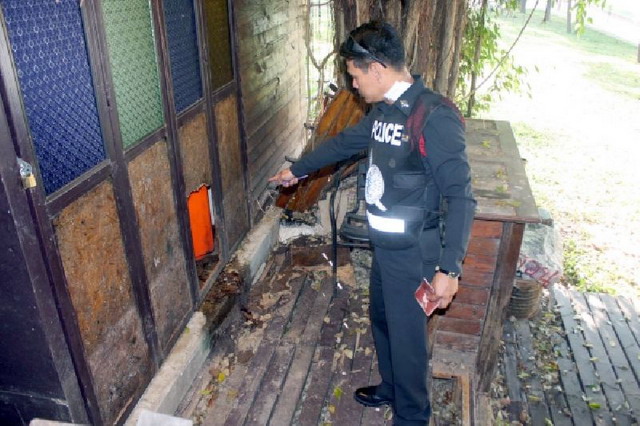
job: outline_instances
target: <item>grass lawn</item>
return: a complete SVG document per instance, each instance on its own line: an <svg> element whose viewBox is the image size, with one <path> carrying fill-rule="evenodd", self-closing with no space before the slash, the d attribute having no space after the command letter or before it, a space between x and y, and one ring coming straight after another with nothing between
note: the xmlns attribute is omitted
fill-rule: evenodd
<svg viewBox="0 0 640 426"><path fill-rule="evenodd" d="M564 19L555 15L550 23L542 23L542 13L536 13L513 52L516 64L526 66L530 93L512 93L495 102L483 117L511 121L522 157L527 159L527 173L538 205L550 211L563 238L566 281L584 290L639 295L640 285L640 108L640 64L636 63L637 47L591 29L580 37L567 33ZM504 48L510 46L524 22L523 14L510 18L501 18L498 22L502 30Z"/></svg>

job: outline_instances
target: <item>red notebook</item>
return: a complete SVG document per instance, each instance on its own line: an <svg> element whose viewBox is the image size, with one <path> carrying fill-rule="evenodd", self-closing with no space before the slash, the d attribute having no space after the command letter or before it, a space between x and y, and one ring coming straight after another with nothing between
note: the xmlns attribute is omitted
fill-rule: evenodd
<svg viewBox="0 0 640 426"><path fill-rule="evenodd" d="M431 285L424 277L421 283L415 293L416 300L423 310L427 316L431 316L431 314L439 307L440 298L435 296L435 291Z"/></svg>

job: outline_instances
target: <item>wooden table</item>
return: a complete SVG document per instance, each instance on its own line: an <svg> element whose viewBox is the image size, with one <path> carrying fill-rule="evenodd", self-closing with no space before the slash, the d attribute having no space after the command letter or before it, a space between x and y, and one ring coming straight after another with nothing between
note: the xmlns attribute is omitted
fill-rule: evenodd
<svg viewBox="0 0 640 426"><path fill-rule="evenodd" d="M472 181L474 194L478 202L469 248L463 266L463 272L458 293L447 311L434 316L429 325L433 372L437 376L468 377L473 391L482 392L488 391L497 363L497 356L508 303L511 295L525 224L539 222L539 216L512 130L508 122L501 121L468 119L467 124L467 150L472 170Z"/></svg>

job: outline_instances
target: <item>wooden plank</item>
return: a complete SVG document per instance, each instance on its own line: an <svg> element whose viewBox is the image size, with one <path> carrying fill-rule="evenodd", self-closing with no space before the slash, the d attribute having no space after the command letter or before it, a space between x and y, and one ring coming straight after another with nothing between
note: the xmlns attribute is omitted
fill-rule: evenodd
<svg viewBox="0 0 640 426"><path fill-rule="evenodd" d="M455 296L453 303L461 302L462 303L481 305L486 305L489 300L490 290L489 288L483 288L472 286L474 287L464 284L460 284L459 287L458 292Z"/></svg>
<svg viewBox="0 0 640 426"><path fill-rule="evenodd" d="M337 344L336 337L341 331L349 313L348 308L349 297L351 289L347 287L338 291L332 301L326 317L322 321L322 328L319 341L303 394L303 400L299 413L294 420L295 424L305 425L310 424L318 424L325 402L333 390L330 386L335 373L334 353Z"/></svg>
<svg viewBox="0 0 640 426"><path fill-rule="evenodd" d="M569 348L567 340L559 340L554 347L557 354L557 359L559 371L568 405L576 425L593 424L593 416L584 399L584 392L581 385L577 367L572 358ZM567 295L557 293L560 291L556 286L553 290L554 297L557 301L557 308L562 318L573 318L574 313ZM567 324L563 322L566 334L568 339L569 334L575 333L573 329L568 329Z"/></svg>
<svg viewBox="0 0 640 426"><path fill-rule="evenodd" d="M464 275L462 275L460 279L460 283L466 285L482 287L490 287L492 284L494 276L493 271L488 272L484 272L480 271L476 268L469 267L464 269Z"/></svg>
<svg viewBox="0 0 640 426"><path fill-rule="evenodd" d="M591 309L594 321L602 339L603 343L616 375L616 383L618 383L624 395L625 400L620 410L628 411L630 408L636 415L636 419L640 412L640 387L638 382L634 375L630 374L632 369L622 348L623 342L619 340L619 336L615 332L612 322L607 314L607 310L599 295L591 293L586 295L587 301ZM609 386L609 383L605 383L604 386Z"/></svg>
<svg viewBox="0 0 640 426"><path fill-rule="evenodd" d="M318 344L322 346L333 348L336 344L336 335L339 333L343 323L343 319L348 313L349 292L345 289L339 291L332 301L329 308L327 316L327 322L323 321L324 323L321 332Z"/></svg>
<svg viewBox="0 0 640 426"><path fill-rule="evenodd" d="M447 315L443 316L437 328L442 331L454 332L457 333L471 335L480 335L482 328L482 324L480 320L471 320L452 318Z"/></svg>
<svg viewBox="0 0 640 426"><path fill-rule="evenodd" d="M470 239L468 249L468 253L477 253L491 256L492 254L496 256L499 248L500 240L496 238L483 238L478 237Z"/></svg>
<svg viewBox="0 0 640 426"><path fill-rule="evenodd" d="M270 423L274 425L290 425L293 417L308 374L315 348L311 346L301 345L296 345L295 354L285 382L280 395L273 412Z"/></svg>
<svg viewBox="0 0 640 426"><path fill-rule="evenodd" d="M504 349L503 359L504 371L504 377L507 387L507 391L509 399L508 413L510 421L520 421L522 418L522 413L524 409L524 404L522 396L522 387L519 379L518 366L517 345L514 324L510 321L506 321L504 325L503 335Z"/></svg>
<svg viewBox="0 0 640 426"><path fill-rule="evenodd" d="M333 291L333 282L332 277L328 276L323 278L318 289L314 290L310 288L306 291L314 291L318 293L307 317L302 336L294 338L296 349L286 380L280 394L287 397L279 398L275 406L271 421L273 425L290 424L295 412L310 369L312 357L315 351L315 347L320 335L323 322ZM293 334L289 333L285 336L285 340L293 338Z"/></svg>
<svg viewBox="0 0 640 426"><path fill-rule="evenodd" d="M462 394L462 399L461 416L462 426L472 426L472 419L473 403L472 399L473 391L471 388L471 380L469 374L464 373L459 376L457 376L458 380L458 385L460 386Z"/></svg>
<svg viewBox="0 0 640 426"><path fill-rule="evenodd" d="M314 289L312 283L314 278L310 278L305 284L302 289L299 296L294 309L291 320L286 327L282 339L284 342L297 343L304 332L312 307L319 293L318 289Z"/></svg>
<svg viewBox="0 0 640 426"><path fill-rule="evenodd" d="M233 425L242 424L245 420L268 368L271 363L275 352L275 348L281 346L281 338L284 332L293 321L298 318L295 314L296 311L300 311L299 305L301 296L295 297L296 294L303 293L306 288L308 290L309 278L305 275L291 280L297 282L291 287L297 291L293 292L294 297L288 302L286 307L283 312L270 320L264 332L264 336L256 353L251 360L244 379L238 390L237 402L229 414L224 424L229 426Z"/></svg>
<svg viewBox="0 0 640 426"><path fill-rule="evenodd" d="M597 425L606 424L611 424L610 412L606 411L607 404L601 389L599 379L596 374L595 368L590 360L591 356L585 345L586 343L582 332L583 328L577 321L573 310L569 291L560 286L554 286L554 294L560 306L560 311L573 357L576 364L583 391L585 396L590 403L599 404L603 413L592 413L594 420Z"/></svg>
<svg viewBox="0 0 640 426"><path fill-rule="evenodd" d="M475 305L460 302L450 305L445 315L450 318L455 318L471 320L482 320L486 313L486 307L481 305Z"/></svg>
<svg viewBox="0 0 640 426"><path fill-rule="evenodd" d="M571 411L569 407L567 399L560 382L560 374L558 371L558 384L545 387L545 392L546 400L548 405L552 423L556 426L572 426L573 422L571 419ZM566 342L564 338L564 334L552 333L549 337L551 341L557 363L560 355L557 348L562 341L566 347ZM557 368L559 369L558 363Z"/></svg>
<svg viewBox="0 0 640 426"><path fill-rule="evenodd" d="M570 413L576 425L593 425L593 420L592 414L583 397L584 393L581 386L577 368L571 356L567 342L562 339L554 348L557 354L557 358L559 373L562 383L564 395L566 399Z"/></svg>
<svg viewBox="0 0 640 426"><path fill-rule="evenodd" d="M338 424L337 416L340 415L344 424L359 424L362 413L362 407L353 400L351 393L352 391L351 386L346 386L350 383L349 376L351 371L353 355L350 359L347 351L351 351L352 356L355 345L357 336L356 332L357 324L353 320L358 308L358 304L352 292L349 296L347 311L347 315L345 315L339 337L339 341L336 345L334 358L335 370L332 380L329 387L326 402L327 409L329 410L331 422ZM365 386L365 384L360 385L356 383L352 384L356 386ZM349 413L350 408L354 411Z"/></svg>
<svg viewBox="0 0 640 426"><path fill-rule="evenodd" d="M313 306L310 311L304 331L299 340L300 343L315 346L319 339L324 321L324 319L328 311L330 302L333 294L333 278L330 276L326 276L321 283L321 287L317 290L318 294Z"/></svg>
<svg viewBox="0 0 640 426"><path fill-rule="evenodd" d="M243 424L254 400L257 392L262 382L264 376L275 354L275 346L272 342L263 340L256 353L252 359L240 385L237 389L237 398L233 407L224 422L216 421L210 424L214 425L223 424L229 426ZM233 371L238 375L238 371Z"/></svg>
<svg viewBox="0 0 640 426"><path fill-rule="evenodd" d="M503 228L502 223L497 221L491 221L481 220L475 219L472 226L471 234L472 238L482 237L491 238L500 238L502 234Z"/></svg>
<svg viewBox="0 0 640 426"><path fill-rule="evenodd" d="M546 402L543 388L539 378L539 370L536 365L536 355L532 345L533 337L527 320L519 320L514 323L514 328L516 332L520 361L528 375L525 380L527 390L526 395L531 422L535 425L542 425L547 424L547 420L551 420L548 406Z"/></svg>
<svg viewBox="0 0 640 426"><path fill-rule="evenodd" d="M467 356L471 356L477 352L480 339L478 336L472 336L463 334L446 332L438 330L436 333L436 339L434 351L434 356L438 357L439 349L440 347L468 353Z"/></svg>
<svg viewBox="0 0 640 426"><path fill-rule="evenodd" d="M363 412L360 425L365 426L376 425L386 426L392 424L392 420L391 407L386 406L377 408L367 407L366 406ZM377 385L381 383L381 378L379 374L377 361L377 357L374 355L371 369L371 373L369 381L369 385Z"/></svg>
<svg viewBox="0 0 640 426"><path fill-rule="evenodd" d="M600 299L605 307L612 327L619 340L620 346L625 356L629 366L629 370L624 370L624 365L621 366L622 374L627 376L629 380L633 380L637 381L640 376L640 349L635 342L632 332L615 299L609 295L601 294ZM635 416L640 415L640 408L636 409L633 405ZM636 395L632 391L631 395Z"/></svg>
<svg viewBox="0 0 640 426"><path fill-rule="evenodd" d="M319 423L321 413L325 400L329 391L329 385L332 379L334 372L332 368L334 353L334 348L325 346L317 346L313 359L309 375L308 375L303 394L302 404L299 415L294 423L302 425L314 425Z"/></svg>
<svg viewBox="0 0 640 426"><path fill-rule="evenodd" d="M249 425L262 426L268 424L274 406L280 394L280 389L288 371L293 357L295 347L292 345L281 345L275 348L275 353L267 370L263 378L262 383L252 402L252 404L247 414L244 424ZM230 418L230 422L234 420Z"/></svg>
<svg viewBox="0 0 640 426"><path fill-rule="evenodd" d="M599 324L595 323L593 316L586 301L584 294L573 290L571 293L571 298L574 303L574 307L583 322L584 326L583 331L585 339L588 343L591 356L591 361L595 366L600 385L604 392L608 405L612 417L616 419L616 424L625 425L631 425L631 420L628 411L623 408L625 403L624 395L617 382L617 378L610 363L608 355L598 331ZM604 405L601 409L596 411L605 410Z"/></svg>
<svg viewBox="0 0 640 426"><path fill-rule="evenodd" d="M625 317L634 336L637 343L640 344L640 320L636 311L633 303L624 297L618 297L618 304Z"/></svg>
<svg viewBox="0 0 640 426"><path fill-rule="evenodd" d="M374 353L374 345L373 338L369 323L368 310L369 302L367 297L356 291L352 291L350 295L349 306L350 315L345 318L345 325L343 329L344 343L347 349L352 351L353 356L351 360L344 358L344 373L339 373L342 380L341 388L343 395L335 401L336 413L333 419L335 424L359 424L363 413L363 406L356 402L352 393L359 387L367 386L369 382ZM365 348L370 349L367 354Z"/></svg>
<svg viewBox="0 0 640 426"><path fill-rule="evenodd" d="M221 383L217 387L217 397L206 410L206 421L204 425L208 426L223 425L237 405L241 403L241 390L250 391L247 381L256 374L256 369L262 365L264 372L273 352L273 341L282 335L285 325L289 320L296 302L298 294L307 277L303 275L289 280L292 295L291 299L279 307L273 318L264 330L256 332L254 339L258 340L256 352L247 363L238 363L234 365L230 375ZM244 401L245 406L233 416L240 417L242 413L248 412L249 408L248 402L250 401L247 396ZM257 389L260 382L256 382L253 389Z"/></svg>

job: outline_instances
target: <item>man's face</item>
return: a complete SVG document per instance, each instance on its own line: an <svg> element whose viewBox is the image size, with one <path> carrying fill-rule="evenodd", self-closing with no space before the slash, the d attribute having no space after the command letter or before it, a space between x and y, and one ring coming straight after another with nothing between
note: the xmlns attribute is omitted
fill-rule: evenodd
<svg viewBox="0 0 640 426"><path fill-rule="evenodd" d="M386 92L376 73L372 68L373 64L370 64L366 70L356 67L353 60L346 60L348 74L352 77L352 85L358 92L363 99L368 103L375 103L383 100L384 95Z"/></svg>

